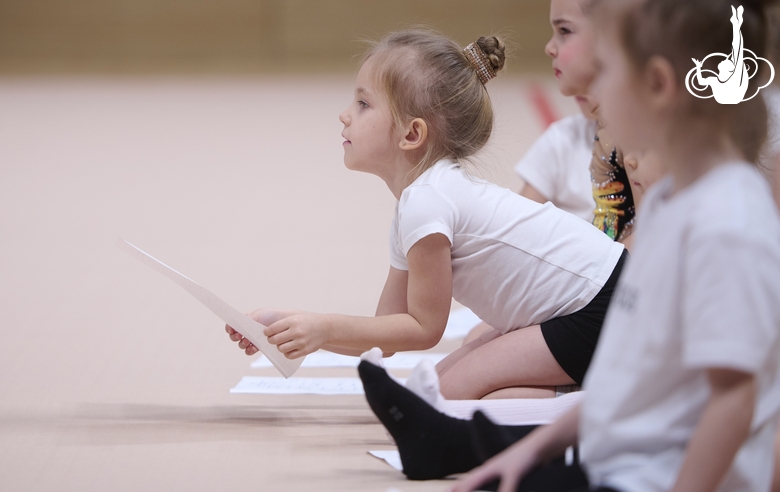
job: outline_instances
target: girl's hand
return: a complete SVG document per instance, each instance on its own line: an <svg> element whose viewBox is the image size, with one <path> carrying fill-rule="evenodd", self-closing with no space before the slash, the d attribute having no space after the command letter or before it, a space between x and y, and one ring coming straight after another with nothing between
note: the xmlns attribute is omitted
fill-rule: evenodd
<svg viewBox="0 0 780 492"><path fill-rule="evenodd" d="M298 313L297 311L266 309L258 309L247 314L248 317L267 327L280 320ZM227 324L225 328L232 341L238 342L238 347L245 351L246 355L254 355L260 350L252 344L249 340L244 337Z"/></svg>
<svg viewBox="0 0 780 492"><path fill-rule="evenodd" d="M522 478L528 474L538 463L536 455L527 439L523 439L503 452L495 456L479 467L471 471L452 488L450 492L471 492L496 479L500 479L500 484L498 492L513 492Z"/></svg>
<svg viewBox="0 0 780 492"><path fill-rule="evenodd" d="M295 359L312 353L328 343L330 325L326 316L322 315L306 313L300 313L280 320L267 327L264 332L271 344L276 345L278 350L284 354L288 359Z"/></svg>
<svg viewBox="0 0 780 492"><path fill-rule="evenodd" d="M514 491L518 483L539 464L563 453L567 447L576 443L579 426L580 408L578 404L549 426L540 426L524 438L475 469L453 488L453 492L469 492L494 479L501 479L499 492L505 492Z"/></svg>

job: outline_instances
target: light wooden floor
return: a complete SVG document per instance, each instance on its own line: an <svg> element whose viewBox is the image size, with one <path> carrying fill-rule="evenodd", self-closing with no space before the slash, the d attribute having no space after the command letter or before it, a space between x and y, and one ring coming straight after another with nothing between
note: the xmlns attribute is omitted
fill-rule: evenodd
<svg viewBox="0 0 780 492"><path fill-rule="evenodd" d="M242 311L265 306L371 315L387 272L387 232L395 201L377 177L349 172L343 166L338 112L351 101L352 75L308 77L182 78L0 78L0 485L0 489L17 491L288 490L423 491L444 489L444 482L414 483L365 452L392 447L362 397L268 396L232 395L227 392L245 375L275 375L273 370L250 370L250 360L230 344L218 319L180 289L115 248L116 237L122 235L205 286ZM498 118L495 139L483 158L490 178L517 189L511 166L543 128L528 98L528 79L505 77L490 83ZM573 105L557 96L551 80L537 79L561 114L572 111ZM354 375L354 370L303 370L300 375Z"/></svg>

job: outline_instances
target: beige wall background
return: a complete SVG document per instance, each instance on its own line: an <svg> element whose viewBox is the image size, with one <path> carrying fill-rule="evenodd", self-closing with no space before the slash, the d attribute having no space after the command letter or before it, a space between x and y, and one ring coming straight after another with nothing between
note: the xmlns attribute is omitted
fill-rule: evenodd
<svg viewBox="0 0 780 492"><path fill-rule="evenodd" d="M541 93L558 116L576 111L576 105L560 95L542 48L549 36L546 0L422 1L286 0L0 0L0 491L280 491L431 492L444 490L451 482L413 482L365 452L393 447L362 396L236 395L228 392L244 376L277 376L275 369L250 369L250 360L227 339L222 322L179 288L115 248L120 235L186 274L241 311L267 306L371 316L387 275L387 235L396 202L381 179L344 168L338 114L351 102L362 39L413 24L429 24L465 44L486 33L504 33L511 45L509 70L487 86L496 112L495 134L476 162L481 175L516 190L520 182L511 168L545 126L536 101ZM355 376L355 368L301 369L297 377ZM450 352L458 343L445 341L435 351Z"/></svg>
<svg viewBox="0 0 780 492"><path fill-rule="evenodd" d="M376 38L391 30L421 24L440 30L464 45L482 35L494 33L503 34L512 48L511 71L519 73L549 70L549 62L542 50L550 34L548 18L549 0L410 0L388 1L340 0L1 0L0 5L0 74L53 73L242 73L292 71L329 71L353 68L357 62L356 55L365 49L360 40Z"/></svg>

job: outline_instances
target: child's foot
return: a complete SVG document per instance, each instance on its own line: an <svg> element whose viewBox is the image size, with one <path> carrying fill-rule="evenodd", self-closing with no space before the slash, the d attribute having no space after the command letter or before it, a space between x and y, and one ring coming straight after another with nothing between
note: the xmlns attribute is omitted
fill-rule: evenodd
<svg viewBox="0 0 780 492"><path fill-rule="evenodd" d="M365 352L360 355L360 359L371 363L379 367L384 368L383 359L383 353L381 349L377 347L375 347Z"/></svg>
<svg viewBox="0 0 780 492"><path fill-rule="evenodd" d="M471 440L471 422L450 417L441 413L415 394L392 379L384 369L364 359L357 368L362 381L369 406L393 437L398 447L404 474L411 480L439 479L452 474L466 472L477 466L481 463L474 452Z"/></svg>
<svg viewBox="0 0 780 492"><path fill-rule="evenodd" d="M507 448L527 435L537 427L535 426L500 426L491 421L482 411L478 410L473 414L472 421L472 440L474 443L476 453L482 461L486 461Z"/></svg>
<svg viewBox="0 0 780 492"><path fill-rule="evenodd" d="M410 390L440 412L452 417L458 418L457 414L453 411L447 400L441 395L440 391L438 374L432 361L428 359L423 359L412 371L406 383L406 388Z"/></svg>

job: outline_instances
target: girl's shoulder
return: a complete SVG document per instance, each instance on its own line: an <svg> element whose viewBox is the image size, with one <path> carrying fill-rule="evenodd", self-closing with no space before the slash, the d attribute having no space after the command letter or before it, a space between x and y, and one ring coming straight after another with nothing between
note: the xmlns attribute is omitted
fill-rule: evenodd
<svg viewBox="0 0 780 492"><path fill-rule="evenodd" d="M544 132L543 139L554 142L558 145L570 145L582 143L588 146L592 144L597 128L597 122L586 117L581 113L575 113L552 123Z"/></svg>
<svg viewBox="0 0 780 492"><path fill-rule="evenodd" d="M773 200L770 185L754 165L744 162L734 162L719 166L708 173L691 186L681 201L681 213L687 214L692 227L706 234L726 235L734 237L741 237L747 240L774 241L780 240L780 216Z"/></svg>

